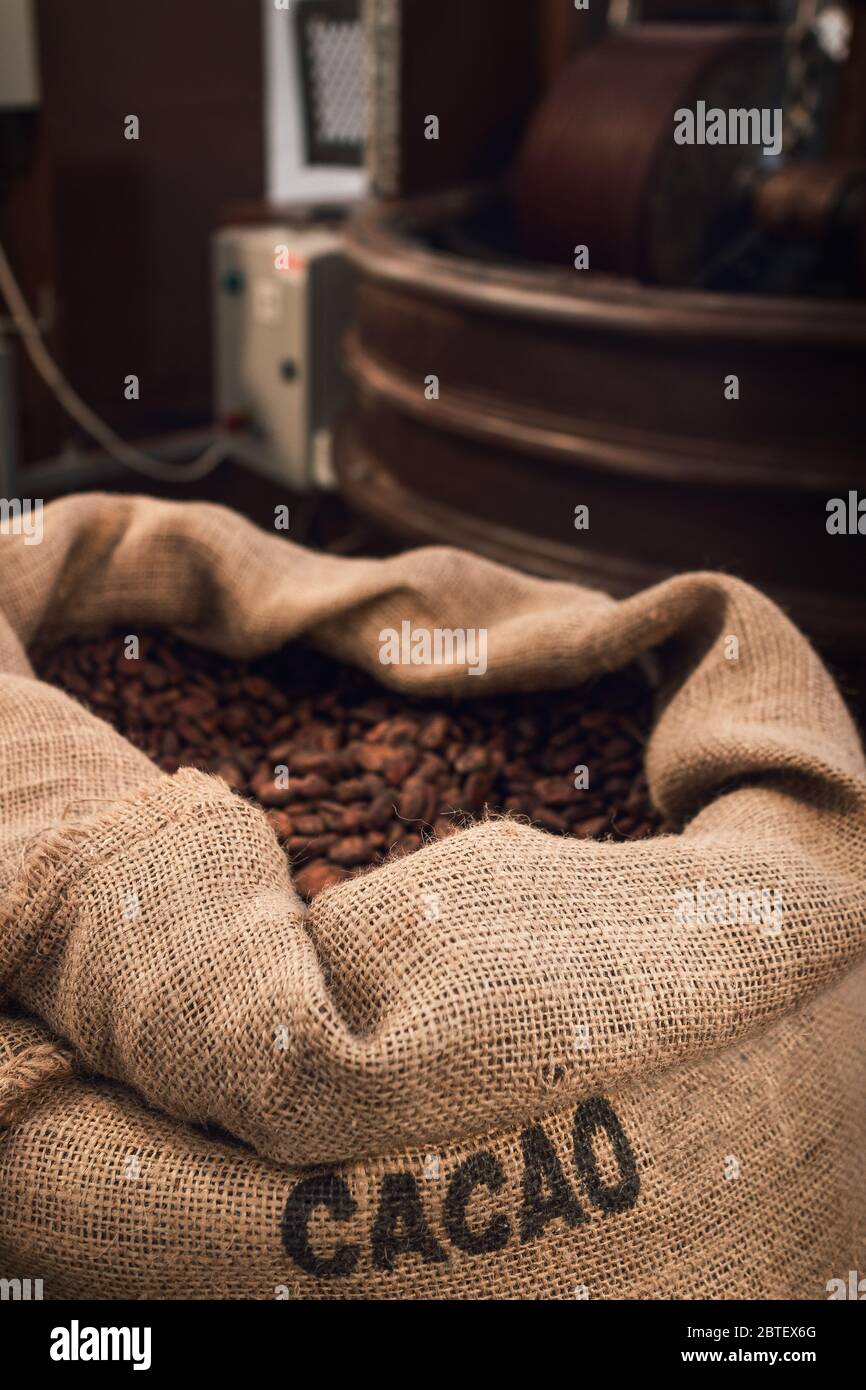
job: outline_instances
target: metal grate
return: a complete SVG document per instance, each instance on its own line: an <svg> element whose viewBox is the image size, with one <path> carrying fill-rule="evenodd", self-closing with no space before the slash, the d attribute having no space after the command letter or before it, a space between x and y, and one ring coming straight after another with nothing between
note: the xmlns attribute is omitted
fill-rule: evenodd
<svg viewBox="0 0 866 1390"><path fill-rule="evenodd" d="M298 49L300 55L305 112L307 161L312 164L359 165L363 159L363 102L362 85L363 47L359 0L305 0L296 6Z"/></svg>

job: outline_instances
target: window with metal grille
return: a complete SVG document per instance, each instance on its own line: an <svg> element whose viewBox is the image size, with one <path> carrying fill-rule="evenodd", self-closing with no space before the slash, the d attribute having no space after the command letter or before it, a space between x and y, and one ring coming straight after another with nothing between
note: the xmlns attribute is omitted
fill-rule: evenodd
<svg viewBox="0 0 866 1390"><path fill-rule="evenodd" d="M306 155L309 164L360 165L363 155L362 33L359 0L304 0L295 8L298 55L300 59L306 135Z"/></svg>

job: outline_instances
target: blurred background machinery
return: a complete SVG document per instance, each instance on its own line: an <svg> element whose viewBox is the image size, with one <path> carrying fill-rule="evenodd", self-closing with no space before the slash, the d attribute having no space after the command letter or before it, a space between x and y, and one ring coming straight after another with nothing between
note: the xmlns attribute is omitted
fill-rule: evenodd
<svg viewBox="0 0 866 1390"><path fill-rule="evenodd" d="M287 195L280 221L273 221L273 205L246 211L252 226L241 220L216 232L213 243L216 416L218 424L232 433L233 458L260 473L301 493L334 486L332 455L333 427L348 398L350 386L343 364L342 343L354 314L354 271L344 252L342 226L348 206L363 186L362 176L349 173L362 165L364 152L364 107L362 91L362 30L360 0L308 0L292 7L290 26L276 10L266 16L265 41L273 72L271 84L275 102L274 130L296 141L294 176L287 176L285 161L276 160L271 183ZM331 203L298 203L298 192L331 193ZM281 105L287 88L296 92L287 110Z"/></svg>
<svg viewBox="0 0 866 1390"><path fill-rule="evenodd" d="M866 608L866 552L861 535L828 535L826 501L862 487L866 415L860 383L866 366L866 8L861 4L611 4L607 17L547 6L546 23L522 4L475 5L453 17L463 51L482 54L478 69L457 72L445 93L421 58L452 23L446 2L434 21L418 6L373 0L379 24L370 31L378 104L371 171L381 198L358 211L349 233L349 250L359 270L358 317L348 350L358 398L341 422L337 460L341 487L353 506L406 540L459 543L552 577L577 578L621 595L687 568L731 570L767 589L837 659L862 664ZM781 113L785 138L776 158L758 146L675 144L675 112L698 104ZM440 113L440 151L423 149L426 112ZM483 48L495 28L503 34L496 72ZM575 506L588 507L589 529L574 530ZM578 246L587 247L588 269L575 269ZM438 398L424 394L430 377L438 378ZM469 125L477 139L449 138Z"/></svg>
<svg viewBox="0 0 866 1390"><path fill-rule="evenodd" d="M43 496L74 488L133 485L123 470L136 468L151 483L187 483L227 459L300 489L311 487L313 463L327 458L330 417L343 403L346 382L339 363L340 332L351 309L351 273L335 236L349 208L364 191L360 0L304 0L279 10L272 2L155 0L144 9L98 0L73 8L59 0L2 0L0 10L0 243L33 324L4 320L3 478L5 490ZM267 303L260 264L270 225L275 245L289 240L288 267ZM233 256L258 285L257 294L224 293ZM222 290L213 259L227 263ZM41 336L38 355L32 352L35 328ZM236 427L225 439L224 416Z"/></svg>
<svg viewBox="0 0 866 1390"><path fill-rule="evenodd" d="M866 3L862 0L596 0L584 11L566 0L303 0L279 10L272 0L151 0L147 6L118 6L114 0L3 0L0 4L0 239L21 294L16 313L0 320L0 457L4 489L31 496L99 485L212 497L263 517L288 498L297 540L384 552L418 540L461 544L543 574L574 578L623 594L688 567L732 570L771 592L839 664L863 668L865 538L826 532L826 502L863 489L863 371L866 354ZM769 154L757 144L681 145L673 139L676 109L703 104L783 113L782 151ZM574 530L576 506L589 508L589 529ZM60 382L33 346L37 342L66 376Z"/></svg>

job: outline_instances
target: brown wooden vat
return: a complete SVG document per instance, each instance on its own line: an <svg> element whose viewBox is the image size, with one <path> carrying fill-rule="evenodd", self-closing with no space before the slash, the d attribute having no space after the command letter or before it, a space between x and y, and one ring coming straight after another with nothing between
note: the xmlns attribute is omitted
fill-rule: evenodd
<svg viewBox="0 0 866 1390"><path fill-rule="evenodd" d="M866 616L866 537L827 534L827 501L866 484L863 463L866 311L855 303L681 291L451 251L459 227L489 204L491 190L472 189L362 209L349 231L350 252L360 271L359 318L347 351L360 396L339 433L337 465L342 488L355 506L405 539L458 544L547 576L576 579L622 595L683 569L718 568L741 575L772 593L805 628L832 650L860 649ZM590 530L576 531L573 513L579 504L590 507ZM440 380L440 399L425 399L425 380L434 373ZM725 379L739 376L740 400L725 399Z"/></svg>
<svg viewBox="0 0 866 1390"><path fill-rule="evenodd" d="M738 144L682 146L673 139L676 111L703 99L707 107L745 109L770 105L782 45L779 30L765 25L652 24L609 35L577 54L535 110L521 139L511 179L520 246L529 258L569 267L577 241L587 246L593 269L669 286L693 285L710 257L715 225L760 157L759 149Z"/></svg>

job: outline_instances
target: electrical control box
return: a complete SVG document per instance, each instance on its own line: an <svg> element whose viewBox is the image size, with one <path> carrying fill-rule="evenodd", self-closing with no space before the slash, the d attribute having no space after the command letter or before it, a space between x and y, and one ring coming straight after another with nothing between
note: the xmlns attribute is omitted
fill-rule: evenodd
<svg viewBox="0 0 866 1390"><path fill-rule="evenodd" d="M348 398L350 385L342 364L342 343L354 311L354 272L344 253L340 232L332 227L269 225L225 227L215 234L213 249L216 414L220 425L236 435L236 458L248 467L299 491L332 484L331 445L333 427Z"/></svg>

